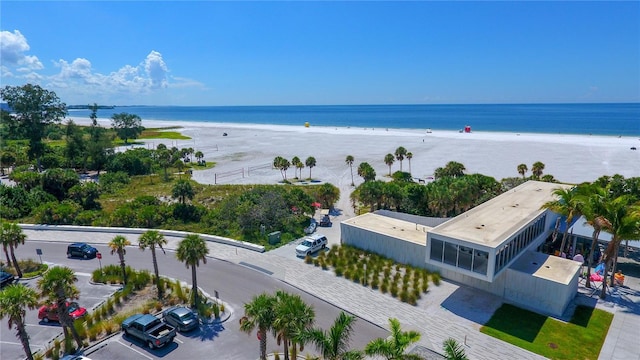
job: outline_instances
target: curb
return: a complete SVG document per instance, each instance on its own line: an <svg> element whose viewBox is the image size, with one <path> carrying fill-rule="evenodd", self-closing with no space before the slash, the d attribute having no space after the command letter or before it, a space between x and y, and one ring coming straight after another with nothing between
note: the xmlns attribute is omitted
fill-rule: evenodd
<svg viewBox="0 0 640 360"><path fill-rule="evenodd" d="M74 225L54 225L32 224L18 224L21 228L26 230L47 231L70 231L93 232L99 232L133 234L142 234L150 229L138 228L106 227L78 226ZM197 234L207 241L234 246L262 253L265 251L264 246L254 244L220 236L205 234ZM181 231L157 229L156 230L163 235L183 238L194 233Z"/></svg>

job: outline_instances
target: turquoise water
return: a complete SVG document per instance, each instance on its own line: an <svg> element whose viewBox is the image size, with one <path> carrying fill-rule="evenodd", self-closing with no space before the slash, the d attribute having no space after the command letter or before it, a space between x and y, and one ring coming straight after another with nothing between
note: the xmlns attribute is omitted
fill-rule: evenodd
<svg viewBox="0 0 640 360"><path fill-rule="evenodd" d="M619 103L615 104L525 104L449 105L351 105L329 106L223 106L216 107L202 106L130 106L98 110L99 118L108 118L115 113L125 112L139 115L143 120L169 120L177 125L183 121L266 124L281 125L302 125L307 122L314 126L379 128L398 128L448 130L459 130L468 125L474 131L525 132L559 134L584 134L626 136L640 136L640 103ZM78 117L89 117L89 110L69 110L69 116Z"/></svg>

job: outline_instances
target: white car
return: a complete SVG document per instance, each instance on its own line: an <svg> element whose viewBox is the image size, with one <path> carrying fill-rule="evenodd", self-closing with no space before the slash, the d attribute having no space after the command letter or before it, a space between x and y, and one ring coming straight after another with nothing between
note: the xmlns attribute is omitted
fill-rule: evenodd
<svg viewBox="0 0 640 360"><path fill-rule="evenodd" d="M328 241L325 235L319 234L314 234L309 236L305 237L301 244L296 247L296 255L299 257L304 257L312 254L322 249L326 248Z"/></svg>

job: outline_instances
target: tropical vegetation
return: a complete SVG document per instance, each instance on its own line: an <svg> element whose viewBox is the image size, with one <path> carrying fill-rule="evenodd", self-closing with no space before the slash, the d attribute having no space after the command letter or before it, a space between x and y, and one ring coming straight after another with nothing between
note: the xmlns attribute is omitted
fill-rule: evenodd
<svg viewBox="0 0 640 360"><path fill-rule="evenodd" d="M204 239L198 235L194 234L189 234L179 244L176 253L176 258L185 264L187 268L191 268L192 276L192 301L191 303L192 307L197 308L200 303L198 297L197 274L196 270L200 263L207 264L207 255L209 254L209 250Z"/></svg>
<svg viewBox="0 0 640 360"><path fill-rule="evenodd" d="M73 325L73 320L69 315L67 305L69 301L78 299L80 293L75 284L77 280L73 270L67 267L55 266L48 271L39 279L37 283L42 295L45 299L45 303L49 305L56 304L56 309L61 326L62 325L65 338L69 338L69 331L77 343L78 349L83 347L83 342L77 330Z"/></svg>
<svg viewBox="0 0 640 360"><path fill-rule="evenodd" d="M27 309L34 310L38 305L38 295L36 291L22 284L13 284L0 291L0 320L8 318L8 328L17 330L16 337L20 340L27 359L33 360L33 356L30 347L28 334L26 330L25 318Z"/></svg>

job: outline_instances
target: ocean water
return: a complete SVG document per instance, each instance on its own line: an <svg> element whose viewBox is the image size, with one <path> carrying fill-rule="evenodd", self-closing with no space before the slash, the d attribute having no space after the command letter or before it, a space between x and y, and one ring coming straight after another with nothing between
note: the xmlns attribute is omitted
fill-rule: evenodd
<svg viewBox="0 0 640 360"><path fill-rule="evenodd" d="M583 134L625 136L640 136L640 103L617 103L613 104L493 104L471 105L342 105L330 106L326 105L290 106L126 106L98 110L98 118L109 118L115 113L124 112L139 115L143 120L169 120L178 125L182 121L263 124L284 125L304 125L307 121L312 126L383 128L429 129L438 130L459 130L469 125L473 131L564 134ZM69 110L69 117L89 117L89 110Z"/></svg>

